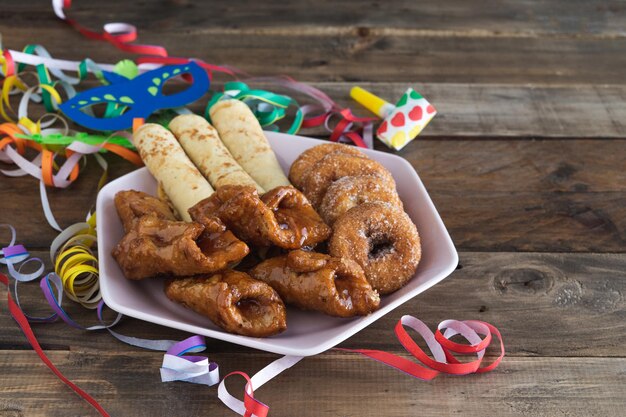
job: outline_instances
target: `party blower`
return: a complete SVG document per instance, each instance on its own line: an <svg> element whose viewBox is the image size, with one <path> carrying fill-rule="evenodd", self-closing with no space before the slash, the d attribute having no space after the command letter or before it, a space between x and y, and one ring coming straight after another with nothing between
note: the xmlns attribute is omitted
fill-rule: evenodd
<svg viewBox="0 0 626 417"><path fill-rule="evenodd" d="M395 106L364 89L359 87L352 87L350 94L353 99L380 117L384 119L376 132L377 137L390 148L397 150L401 149L418 135L437 113L434 107L421 95L411 88L407 89Z"/></svg>

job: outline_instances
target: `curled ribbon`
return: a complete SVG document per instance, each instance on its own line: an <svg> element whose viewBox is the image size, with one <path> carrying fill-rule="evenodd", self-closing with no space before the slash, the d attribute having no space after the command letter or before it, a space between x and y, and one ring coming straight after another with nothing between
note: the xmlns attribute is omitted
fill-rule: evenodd
<svg viewBox="0 0 626 417"><path fill-rule="evenodd" d="M336 142L347 142L363 148L373 148L373 122L377 119L370 117L358 117L352 114L350 109L341 107L326 94L315 87L295 80L290 77L272 77L250 78L248 82L268 82L304 95L313 100L316 104L306 104L299 109L302 114L302 128L308 128L320 126L324 127L330 134L329 140ZM338 120L333 123L333 119Z"/></svg>
<svg viewBox="0 0 626 417"><path fill-rule="evenodd" d="M94 72L105 83L104 73L98 65L89 60L85 60L72 68L80 73L77 79L63 73L62 68L53 65L49 68L44 63L56 63L41 45L28 45L18 59L13 58L15 51L4 50L0 61L5 78L2 87L0 102L0 115L9 122L0 125L0 161L15 164L17 169L10 170L0 170L4 175L11 176L31 175L40 181L40 195L45 216L49 224L56 230L62 231L53 215L47 197L46 187L66 188L77 179L80 171L80 162L92 153L103 170L100 186L105 182L107 167L106 161L98 154L102 152L112 152L140 166L142 161L130 145L128 132L117 132L110 137L98 140L92 135L75 136L73 141L70 135L76 132L70 130L66 121L57 113L48 113L35 121L28 118L28 103L42 101L48 112L55 112L62 100L56 88L61 87L65 92L69 100L77 93L72 86L84 78L88 71ZM36 66L38 84L29 87L20 77L25 63ZM15 120L8 114L13 112L8 98L16 93L22 93ZM31 161L25 157L27 148L33 149L38 153ZM59 122L65 127L61 129L52 126ZM40 58L45 62L34 62L32 58ZM55 75L58 79L53 82L49 74ZM61 164L59 157L65 158Z"/></svg>
<svg viewBox="0 0 626 417"><path fill-rule="evenodd" d="M98 261L91 248L97 241L95 230L95 214L89 217L87 222L74 224L63 231L52 242L50 250L50 256L56 275L60 278L63 290L70 299L89 309L96 309L101 299L99 286Z"/></svg>
<svg viewBox="0 0 626 417"><path fill-rule="evenodd" d="M7 300L10 314L16 321L29 342L40 358L52 372L75 392L84 399L91 405L104 417L111 417L96 400L62 374L44 353L35 336L26 317L19 306L13 299L9 291L7 291ZM7 275L0 273L0 282L8 287L9 284Z"/></svg>
<svg viewBox="0 0 626 417"><path fill-rule="evenodd" d="M293 99L287 96L274 93L269 91L256 89L252 91L246 83L239 81L229 82L224 85L224 93L218 93L214 94L208 103L205 110L205 117L210 120L209 109L217 102L225 98L240 100L247 104L250 108L262 127L270 128L269 129L277 132L278 128L275 123L286 117L286 109L291 106L296 106L296 113L291 126L287 129L286 133L291 134L296 134L299 130L303 120L303 113L297 102Z"/></svg>
<svg viewBox="0 0 626 417"><path fill-rule="evenodd" d="M499 365L505 354L503 338L497 328L486 322L471 320L464 321L448 320L441 322L434 334L422 320L405 314L395 326L396 336L405 349L414 356L417 362L381 350L334 348L341 351L357 353L385 364L420 380L431 380L441 373L460 375L489 372ZM101 325L85 327L74 321L61 307L64 285L61 278L55 273L50 273L41 280L40 286L55 315L35 321L52 321L59 317L73 327L85 330L98 330L105 329L122 342L146 349L166 351L160 372L162 381L167 382L176 380L212 386L219 381L219 367L204 356L182 356L186 353L203 351L206 347L203 336L195 336L180 342L165 340L149 340L122 335L112 330L122 317L119 313L111 324L105 324L102 313L105 305L101 299L97 305L97 315ZM229 373L221 382L218 388L218 396L225 405L244 417L252 416L266 417L270 408L254 397L254 390L297 363L305 357L288 355L272 362L252 377L241 371ZM23 246L15 244L15 230L9 225L12 234L11 243L2 252L4 263L13 263L25 260ZM9 305L11 313L16 319L35 350L38 346L37 340L29 335L28 320L17 303L13 301L9 292ZM235 375L243 376L247 381L244 390L244 401L240 401L229 393L225 386L225 379ZM76 234L78 229L90 226L89 221L69 229L51 247L52 258L64 240L69 236L94 236L89 234ZM494 334L499 339L500 355L489 364L482 366L487 348L492 344ZM412 329L424 339L433 357L427 355L407 332L406 328ZM75 387L60 374L41 352L42 360L65 382L76 391ZM456 357L460 355L476 355L476 359L468 362L462 362ZM450 338L459 334L470 344L453 343ZM8 286L8 278L0 273L1 281ZM18 321L20 315L25 318Z"/></svg>
<svg viewBox="0 0 626 417"><path fill-rule="evenodd" d="M137 30L135 26L125 23L108 23L104 25L102 32L96 32L88 29L78 24L75 20L68 18L65 14L65 9L71 8L71 0L52 0L52 6L56 16L85 36L91 39L106 41L123 51L141 54L163 56L167 56L167 51L161 46L133 44L137 37Z"/></svg>
<svg viewBox="0 0 626 417"><path fill-rule="evenodd" d="M0 228L5 228L10 230L11 236L10 242L8 246L4 247L0 250L0 263L5 264L10 274L16 281L23 282L31 281L40 277L45 269L45 266L42 260L38 258L31 258L28 252L24 246L20 244L16 244L16 232L13 226L6 224L0 224ZM21 271L22 267L31 262L35 262L39 264L38 268L35 272L29 273L22 273ZM16 269L16 265L21 264L21 265Z"/></svg>
<svg viewBox="0 0 626 417"><path fill-rule="evenodd" d="M424 322L410 315L404 315L398 322L395 328L396 335L401 344L408 350L421 365L398 355L379 350L334 348L335 350L357 353L380 362L421 380L431 380L441 373L456 375L489 372L498 366L505 354L503 339L498 329L486 322L471 320L464 321L446 320L440 323L436 332L432 332ZM218 396L222 402L232 410L245 417L254 416L266 416L270 408L253 397L253 389L258 388L285 370L291 367L305 357L287 355L269 364L251 378L243 372L234 372L227 375L218 387ZM241 375L247 380L243 402L232 396L225 387L225 379L233 375ZM494 334L500 341L500 354L491 364L481 367L486 350L492 341ZM418 333L425 341L434 357L434 361L418 346L405 329L409 327ZM452 353L476 355L477 359L469 362L461 363ZM449 339L458 334L465 338L470 344L460 344ZM486 336L481 339L480 334Z"/></svg>
<svg viewBox="0 0 626 417"><path fill-rule="evenodd" d="M219 383L219 368L217 363L209 361L208 357L202 356L183 356L185 353L202 351L206 349L205 340L203 336L195 335L171 346L164 355L163 363L160 370L162 382L181 381L211 386Z"/></svg>

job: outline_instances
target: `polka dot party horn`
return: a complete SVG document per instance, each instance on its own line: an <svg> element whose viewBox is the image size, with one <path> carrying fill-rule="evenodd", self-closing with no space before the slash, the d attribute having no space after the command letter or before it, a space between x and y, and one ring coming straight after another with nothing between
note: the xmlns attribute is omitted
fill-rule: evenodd
<svg viewBox="0 0 626 417"><path fill-rule="evenodd" d="M400 150L418 135L436 114L435 108L422 96L411 88L407 89L395 106L390 103L359 87L352 87L350 94L353 99L380 117L384 119L376 132L378 139L394 150Z"/></svg>

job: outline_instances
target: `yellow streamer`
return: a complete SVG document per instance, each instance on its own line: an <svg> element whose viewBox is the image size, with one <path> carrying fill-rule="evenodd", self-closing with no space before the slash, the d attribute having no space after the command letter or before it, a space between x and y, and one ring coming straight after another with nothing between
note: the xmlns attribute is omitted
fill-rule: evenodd
<svg viewBox="0 0 626 417"><path fill-rule="evenodd" d="M86 222L86 228L78 231L66 241L56 254L54 258L54 268L56 273L61 279L64 291L69 298L89 309L96 309L101 298L99 287L98 260L92 249L96 241L95 223L96 217L93 213Z"/></svg>

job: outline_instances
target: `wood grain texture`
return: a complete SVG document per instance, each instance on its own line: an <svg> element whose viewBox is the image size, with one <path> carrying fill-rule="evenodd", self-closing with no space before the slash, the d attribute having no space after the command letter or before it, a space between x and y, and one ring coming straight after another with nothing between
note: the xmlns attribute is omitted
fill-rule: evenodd
<svg viewBox="0 0 626 417"><path fill-rule="evenodd" d="M196 0L142 1L130 3L119 0L112 0L96 7L88 2L76 2L72 5L71 16L95 27L105 21L127 21L148 27L166 26L171 29L185 29L197 27L215 27L235 29L288 27L349 26L381 28L415 28L439 31L453 30L458 32L483 30L495 36L505 33L513 33L530 36L557 34L584 36L602 35L623 36L622 31L625 21L623 5L618 2L606 2L599 0L552 1L528 0L521 2L513 0L485 1L478 7L474 3L462 0L449 0L444 3L433 1L396 0L391 2L348 0L307 0L295 2L285 2L277 0L258 2L250 0L239 1L231 4L213 0L203 1ZM9 16L18 19L7 24L31 20L39 21L53 21L50 10L39 6L36 0L11 2L4 6L0 17Z"/></svg>
<svg viewBox="0 0 626 417"><path fill-rule="evenodd" d="M359 85L392 102L397 101L409 85L421 93L437 108L438 114L420 135L421 139L493 137L568 138L626 138L626 87L615 85L527 85L521 85L405 82L401 83L378 82L374 83L322 83L313 83L343 106L349 107L362 116L371 115L348 96L352 86ZM319 135L323 131L311 131Z"/></svg>
<svg viewBox="0 0 626 417"><path fill-rule="evenodd" d="M626 321L625 306L626 282L623 272L626 268L626 255L507 253L460 253L460 268L441 283L408 302L344 342L341 346L355 348L368 348L399 352L405 351L394 337L392 329L398 319L405 314L415 315L432 326L447 318L486 320L502 330L509 356L565 356L623 357L626 340ZM105 332L84 332L73 329L62 323L47 325L35 325L35 331L45 348L59 350L95 349L132 355L140 350L122 344ZM186 335L182 332L128 318L115 328L119 333L153 339L182 339ZM2 304L0 318L1 349L25 349L27 344L14 322L5 313L7 308ZM26 311L43 315L47 310L39 288L36 284L23 286L20 293ZM68 301L68 311L84 324L97 324L95 315ZM256 351L211 339L211 352L223 353ZM38 257L45 258L45 253L35 253ZM6 298L2 288L0 299Z"/></svg>
<svg viewBox="0 0 626 417"><path fill-rule="evenodd" d="M417 140L408 145L400 154L412 164L420 175L454 240L459 250L614 252L624 252L626 246L626 173L621 167L626 154L626 141L557 140L543 141L514 140L500 141L481 140L469 141L461 140L427 141ZM4 178L0 183L0 201L4 201L1 220L18 226L19 240L31 249L46 248L56 234L47 224L41 211L36 179L26 178ZM92 160L86 170L72 186L65 190L50 190L49 197L55 214L62 227L81 221L95 202L97 182L101 172ZM135 168L114 155L106 155L110 165L110 180ZM26 222L23 207L32 209Z"/></svg>
<svg viewBox="0 0 626 417"><path fill-rule="evenodd" d="M446 318L487 320L502 329L508 354L494 373L464 377L440 377L431 382L418 381L357 355L332 351L307 359L257 391L257 397L271 406L271 416L450 416L622 416L625 402L626 266L626 92L624 72L626 61L626 5L616 1L587 0L411 1L250 1L231 2L175 0L126 2L113 0L100 3L76 2L68 14L94 30L113 20L137 24L140 43L164 44L173 56L196 56L212 63L233 65L257 76L285 73L318 86L339 103L362 115L368 114L349 99L349 88L358 84L393 102L411 84L434 104L439 113L419 139L400 152L419 173L461 253L459 269L448 278L344 342L341 346L380 349L406 354L390 331L401 314L414 314L431 326ZM89 392L114 416L234 415L217 400L216 389L181 383L161 384L158 373L163 354L136 349L115 340L106 332L85 332L57 323L32 327L52 359L67 376ZM23 336L0 301L0 417L97 415L94 411L52 375L29 348ZM0 6L0 29L3 46L21 50L28 43L43 43L55 57L71 59L93 58L106 63L132 57L103 42L87 40L54 17L49 5L33 0L21 0ZM0 178L0 221L17 225L19 241L47 260L45 249L55 235L42 218L36 180ZM67 190L49 190L53 210L62 226L82 220L95 201L99 169L92 161L78 181ZM225 374L233 370L257 371L278 356L211 339L208 349ZM187 334L127 317L116 328L120 333L154 339L183 339ZM36 283L20 287L24 309L31 314L48 314ZM69 303L66 309L82 324L96 324L95 315ZM135 168L109 155L111 180ZM241 394L241 380L227 383L236 395ZM308 129L304 135L325 136L321 129ZM214 87L218 88L229 77L218 75ZM201 113L204 103L195 103L191 108ZM6 299L6 290L0 287L0 299ZM7 238L0 230L0 244Z"/></svg>
<svg viewBox="0 0 626 417"><path fill-rule="evenodd" d="M329 95L340 107L349 107L356 115L372 117L371 113L350 98L349 93L352 86L360 85L394 104L410 86L423 94L437 109L437 115L420 135L419 140L437 140L458 139L471 140L491 138L501 140L512 138L531 139L626 139L626 85L566 85L532 84L528 85L506 84L430 83L411 81L402 83L380 82L316 82L311 84ZM313 104L310 98L273 84L252 80L249 87L264 89L292 96L300 105ZM329 134L327 130L319 128L301 129L301 135L327 138ZM203 114L209 98L209 93L188 107L196 113ZM217 75L211 88L212 92L222 90L227 77ZM30 111L34 118L40 116L46 111L42 106L31 106ZM85 89L100 85L91 79L80 85ZM282 124L286 127L292 122L289 116ZM380 150L389 149L377 142ZM13 106L17 109L18 101L14 99Z"/></svg>
<svg viewBox="0 0 626 417"><path fill-rule="evenodd" d="M623 5L618 2L606 2L599 0L552 1L528 0L521 2L513 0L498 1L498 7L493 7L491 2L483 0L469 2L461 0L449 0L442 4L435 2L415 2L408 0L390 2L347 0L336 2L325 0L308 0L295 2L267 1L261 3L253 1L239 1L235 4L212 1L191 1L185 0L126 2L115 0L97 6L84 2L75 2L71 9L71 16L95 27L105 21L131 21L143 26L165 25L170 28L183 29L202 25L229 28L259 28L290 27L297 30L311 26L342 26L412 28L441 31L450 30L460 33L464 30L485 30L496 36L502 33L518 33L531 35L566 34L589 36L600 34L620 36L624 22ZM3 15L10 15L20 23L51 20L50 10L39 6L35 0L9 3L3 9Z"/></svg>
<svg viewBox="0 0 626 417"><path fill-rule="evenodd" d="M256 6L243 13L233 13L240 5L215 6L186 2L174 4L168 2L131 5L117 2L104 11L84 5L75 12L81 23L96 29L108 21L127 20L139 26L141 43L164 45L174 56L195 56L219 64L229 64L255 75L275 75L268 65L292 76L308 81L380 81L471 82L501 83L505 82L622 83L624 79L622 69L626 61L626 39L620 29L624 19L618 6L578 1L579 7L560 2L557 6L546 6L537 0L523 5L508 0L505 8L484 6L477 8L460 0L443 9L436 1L428 5L405 2L395 5L373 3L370 7L351 4L329 3L323 6L303 3L297 6L271 5ZM91 58L108 61L118 60L122 54L114 48L87 40L55 18L48 8L35 7L32 3L19 4L2 11L12 19L4 19L1 29L10 35L3 40L6 46L17 49L42 39L53 55L73 59L83 59L87 50ZM477 17L491 8L485 17ZM398 21L393 19L399 15L405 16Z"/></svg>
<svg viewBox="0 0 626 417"><path fill-rule="evenodd" d="M405 416L410 415L439 416L446 415L483 416L487 413L500 416L525 416L552 415L617 417L622 415L626 394L622 388L626 380L626 358L507 358L494 373L464 377L439 377L429 382L412 379L378 363L353 354L332 352L305 359L272 381L270 386L257 390L255 397L270 405L272 416L292 416L296 408L299 416ZM50 352L50 357L65 373L99 401L112 416L187 416L206 415L229 416L233 414L218 401L215 388L178 382L161 384L157 371L162 361L161 353L139 352L131 356L99 351L74 351L70 352ZM74 415L96 415L95 411L73 394L39 364L33 365L34 352L0 352L0 367L13 377L0 379L0 416L52 417ZM222 374L237 369L257 370L277 357L260 353L254 355L244 354L212 355L220 364ZM233 380L226 384L234 395L241 395L242 380ZM328 383L330 375L334 383Z"/></svg>

